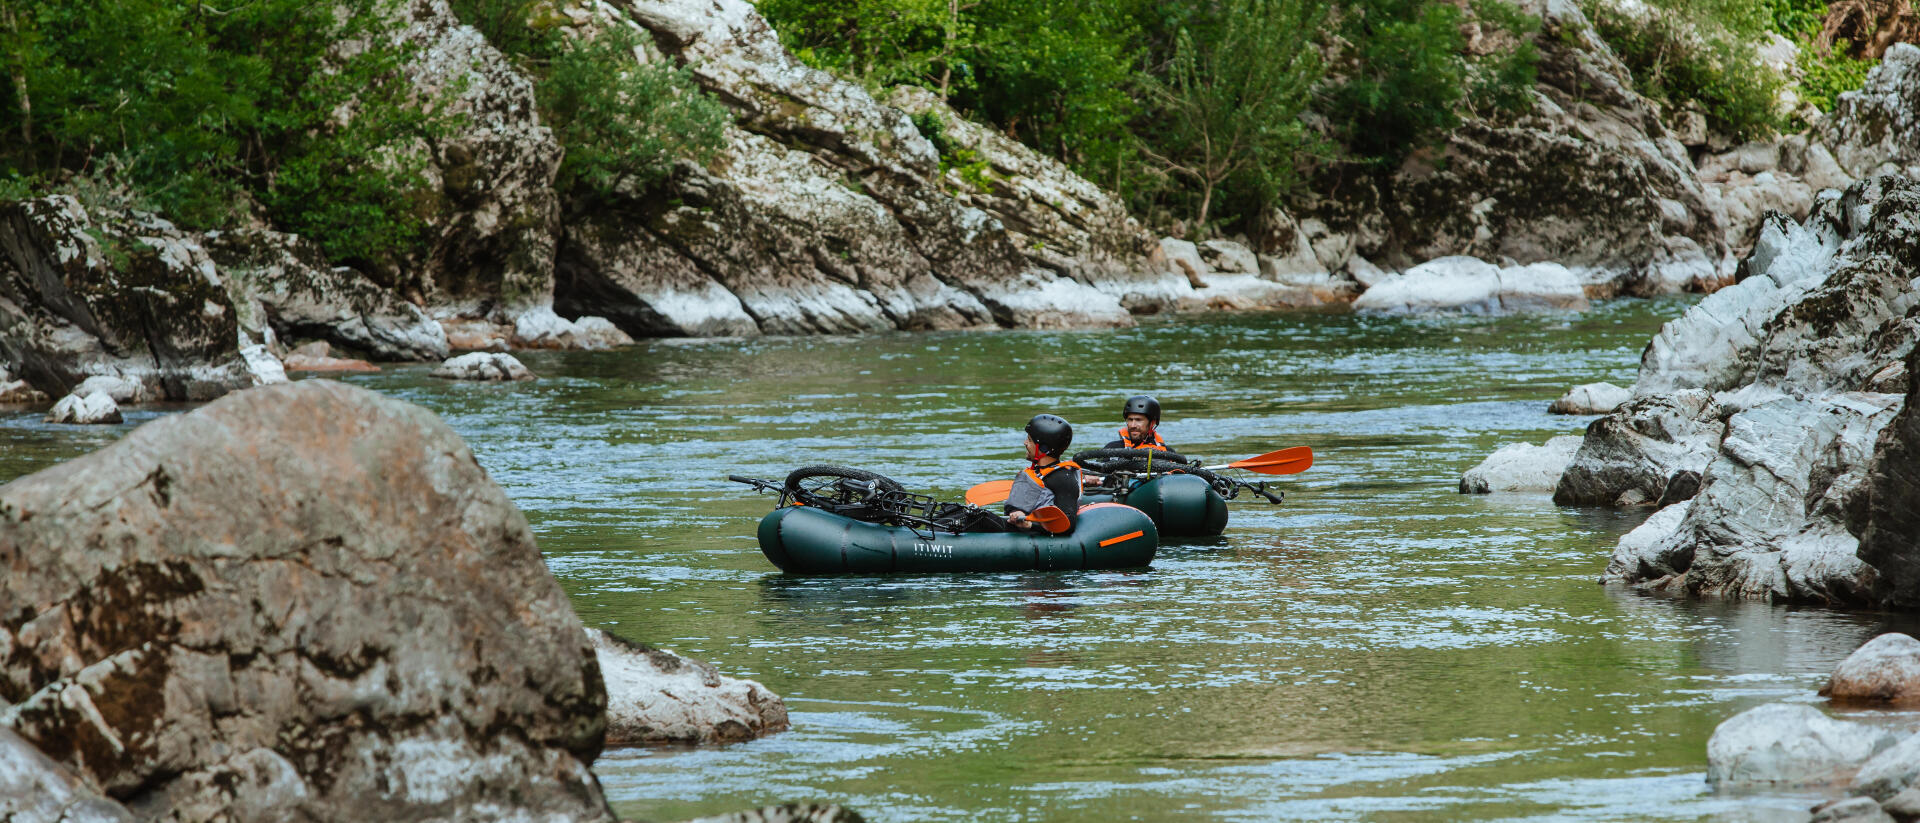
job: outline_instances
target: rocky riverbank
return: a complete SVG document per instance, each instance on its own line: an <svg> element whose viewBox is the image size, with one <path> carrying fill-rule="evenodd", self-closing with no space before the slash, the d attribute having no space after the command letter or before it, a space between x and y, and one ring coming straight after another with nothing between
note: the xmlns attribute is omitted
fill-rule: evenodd
<svg viewBox="0 0 1920 823"><path fill-rule="evenodd" d="M590 766L607 744L728 742L780 731L788 724L782 701L757 683L721 676L711 666L584 629L545 565L524 519L450 428L418 407L336 383L309 381L237 392L200 410L152 422L98 452L0 487L0 557L12 570L0 590L0 789L0 816L10 820L431 819L613 820Z"/></svg>
<svg viewBox="0 0 1920 823"><path fill-rule="evenodd" d="M1914 445L1915 342L1920 336L1914 275L1920 252L1920 184L1889 175L1825 193L1804 222L1771 216L1743 267L1746 279L1712 295L1669 324L1648 344L1630 400L1593 423L1552 487L1560 505L1651 506L1658 509L1644 524L1621 539L1602 580L1684 593L1850 606L1910 606L1920 601L1912 514L1918 504L1908 456Z"/></svg>
<svg viewBox="0 0 1920 823"><path fill-rule="evenodd" d="M95 374L135 380L152 399L191 400L279 380L277 360L291 344L320 339L369 361L443 359L456 349L597 348L644 336L854 333L888 329L1122 326L1141 313L1348 303L1374 311L1495 311L1578 308L1593 297L1715 289L1736 279L1736 261L1769 209L1803 219L1819 191L1914 162L1905 132L1920 50L1895 45L1869 83L1813 132L1712 154L1703 129L1669 126L1572 2L1531 0L1520 5L1541 20L1539 78L1525 113L1468 121L1435 153L1418 153L1385 182L1269 215L1263 235L1196 243L1153 235L1110 193L1027 147L960 117L930 92L904 86L882 95L799 63L746 0L564 7L553 23L582 38L613 25L639 29L651 45L642 58L680 63L732 113L723 156L707 166L684 164L663 184L603 201L571 201L554 187L560 149L536 113L530 79L440 0L406 3L398 37L418 48L406 74L422 95L448 94L461 126L426 159L443 197L430 221L438 252L400 273L336 267L305 239L264 228L230 232L185 232L157 216L87 208L67 196L0 204L0 364L29 389L56 400ZM942 157L972 157L965 172Z"/></svg>

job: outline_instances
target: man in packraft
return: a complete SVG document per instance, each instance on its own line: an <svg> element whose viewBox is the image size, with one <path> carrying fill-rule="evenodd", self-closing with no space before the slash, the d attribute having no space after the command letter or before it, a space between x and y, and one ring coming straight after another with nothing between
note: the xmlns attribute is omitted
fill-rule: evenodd
<svg viewBox="0 0 1920 823"><path fill-rule="evenodd" d="M1079 466L1074 462L1060 460L1072 441L1072 426L1063 418L1050 414L1034 415L1025 428L1025 444L1029 465L1016 476L1004 509L1008 525L1024 530L1036 527L1027 517L1033 512L1048 505L1055 506L1067 516L1069 524L1077 524L1081 489Z"/></svg>
<svg viewBox="0 0 1920 823"><path fill-rule="evenodd" d="M1161 405L1154 397L1142 394L1129 397L1123 405L1123 425L1118 432L1120 439L1107 443L1106 449L1150 449L1164 451L1172 450L1159 435L1157 428L1161 418Z"/></svg>

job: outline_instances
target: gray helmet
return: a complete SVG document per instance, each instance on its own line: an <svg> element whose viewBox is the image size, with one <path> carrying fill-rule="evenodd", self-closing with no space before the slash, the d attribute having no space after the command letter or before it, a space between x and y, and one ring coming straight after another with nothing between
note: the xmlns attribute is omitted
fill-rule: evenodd
<svg viewBox="0 0 1920 823"><path fill-rule="evenodd" d="M1066 451L1072 441L1072 430L1069 422L1060 416L1042 413L1034 416L1025 427L1025 431L1035 442L1043 453L1057 458Z"/></svg>
<svg viewBox="0 0 1920 823"><path fill-rule="evenodd" d="M1136 395L1127 399L1123 407L1123 417L1128 414L1143 414L1151 421L1157 424L1161 418L1161 405L1154 397L1147 395Z"/></svg>

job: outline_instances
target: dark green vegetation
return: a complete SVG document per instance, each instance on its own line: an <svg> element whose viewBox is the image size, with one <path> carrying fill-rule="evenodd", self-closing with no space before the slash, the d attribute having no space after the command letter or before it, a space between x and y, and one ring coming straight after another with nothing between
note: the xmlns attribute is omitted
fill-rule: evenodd
<svg viewBox="0 0 1920 823"><path fill-rule="evenodd" d="M957 109L1073 166L1077 171L1127 197L1132 207L1155 223L1200 235L1243 226L1315 174L1354 165L1362 172L1391 167L1471 115L1496 116L1521 109L1534 78L1535 49L1521 37L1539 24L1500 0L1483 0L1466 9L1427 0L1227 0L1220 2L945 0L762 0L758 6L802 60L880 89L909 82L943 93ZM1488 54L1470 54L1463 25L1474 20L1501 45Z"/></svg>
<svg viewBox="0 0 1920 823"><path fill-rule="evenodd" d="M317 4L304 0L258 0L224 9L209 4L146 0L80 4L56 0L19 0L0 7L0 56L9 75L0 112L2 178L11 196L44 191L71 191L102 205L151 208L191 228L230 226L256 217L317 238L334 258L349 261L388 257L420 241L432 197L425 187L423 156L407 148L440 135L451 125L438 100L411 101L398 69L408 55L404 49L380 46L339 60L328 57L337 42L374 37L392 27L386 0Z"/></svg>
<svg viewBox="0 0 1920 823"><path fill-rule="evenodd" d="M447 205L426 174L432 156L462 123L447 107L461 87L424 99L403 73L415 50L391 41L404 13L398 0L256 0L234 3L128 0L86 4L50 0L19 0L0 5L0 62L8 78L0 93L0 197L68 191L92 206L151 209L189 228L222 228L258 221L315 238L335 262L388 271L424 256L432 217ZM720 146L725 109L695 89L684 71L661 63L636 65L629 56L639 37L625 28L578 44L532 14L534 3L507 0L464 0L454 6L535 78L541 113L567 150L559 184L564 192L602 193L658 179L679 156L704 159ZM348 42L372 43L365 49L339 49Z"/></svg>
<svg viewBox="0 0 1920 823"><path fill-rule="evenodd" d="M1798 87L1799 98L1827 112L1840 92L1861 88L1866 72L1875 62L1817 48L1814 42L1828 8L1825 0L1646 0L1646 13L1625 13L1606 0L1584 0L1583 5L1598 31L1632 70L1638 91L1671 107L1698 105L1714 129L1744 140L1796 125L1794 115L1778 112L1775 101L1790 78L1755 64L1754 49L1775 33L1794 43L1800 50L1796 65L1803 75Z"/></svg>
<svg viewBox="0 0 1920 823"><path fill-rule="evenodd" d="M607 196L621 190L641 189L666 177L678 157L705 163L723 146L727 109L696 87L688 71L662 58L636 65L631 56L646 43L642 35L627 26L605 26L588 38L562 32L563 19L551 18L551 4L530 0L452 0L456 17L473 25L536 81L536 97L543 123L551 126L566 151L556 185L562 193Z"/></svg>

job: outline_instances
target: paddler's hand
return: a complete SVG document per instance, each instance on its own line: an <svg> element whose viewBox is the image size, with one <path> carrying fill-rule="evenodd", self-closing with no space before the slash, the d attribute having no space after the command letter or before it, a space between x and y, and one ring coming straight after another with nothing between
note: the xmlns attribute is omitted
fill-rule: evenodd
<svg viewBox="0 0 1920 823"><path fill-rule="evenodd" d="M1027 516L1025 512L1015 510L1009 513L1006 517L1008 523L1018 528L1025 529L1030 529L1032 524L1027 521Z"/></svg>

